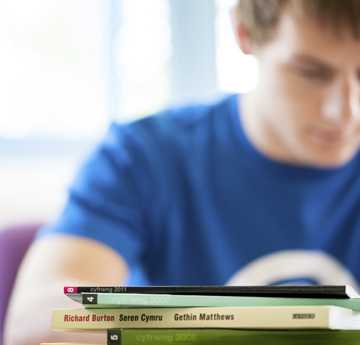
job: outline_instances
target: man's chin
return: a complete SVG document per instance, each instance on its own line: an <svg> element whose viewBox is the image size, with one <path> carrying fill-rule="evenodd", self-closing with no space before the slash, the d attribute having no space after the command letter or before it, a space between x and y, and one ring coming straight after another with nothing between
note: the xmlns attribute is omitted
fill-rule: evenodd
<svg viewBox="0 0 360 345"><path fill-rule="evenodd" d="M328 152L317 155L312 157L311 162L309 162L311 166L318 168L331 169L339 168L346 165L347 164L353 159L357 152Z"/></svg>

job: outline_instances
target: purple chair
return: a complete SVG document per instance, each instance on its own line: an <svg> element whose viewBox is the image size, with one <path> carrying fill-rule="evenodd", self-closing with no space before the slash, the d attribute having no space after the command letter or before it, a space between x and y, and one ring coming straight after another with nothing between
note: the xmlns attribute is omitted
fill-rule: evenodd
<svg viewBox="0 0 360 345"><path fill-rule="evenodd" d="M40 227L40 224L27 224L29 225L24 225L9 227L0 231L0 345L3 345L3 329L5 316L10 296L19 266L29 246L33 239L36 232Z"/></svg>

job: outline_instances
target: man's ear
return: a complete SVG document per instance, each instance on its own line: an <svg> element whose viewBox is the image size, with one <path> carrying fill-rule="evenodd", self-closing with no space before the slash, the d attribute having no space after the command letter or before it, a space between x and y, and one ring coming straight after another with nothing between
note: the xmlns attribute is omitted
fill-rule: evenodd
<svg viewBox="0 0 360 345"><path fill-rule="evenodd" d="M237 6L235 5L231 10L231 20L234 33L236 40L237 43L239 47L244 54L252 54L253 47L252 46L252 41L250 36L243 26L239 15Z"/></svg>

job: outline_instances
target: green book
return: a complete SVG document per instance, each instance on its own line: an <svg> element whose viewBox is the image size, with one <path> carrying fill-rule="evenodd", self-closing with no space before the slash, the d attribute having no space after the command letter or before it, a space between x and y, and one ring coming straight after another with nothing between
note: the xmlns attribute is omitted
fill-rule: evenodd
<svg viewBox="0 0 360 345"><path fill-rule="evenodd" d="M242 330L220 329L138 329L107 329L107 344L98 344L101 345L160 345L164 344L191 345L266 345L287 345L291 344L304 345L358 345L360 342L360 331L338 331L316 330L308 330L298 331L294 330L280 331L260 331ZM40 345L87 345L89 344L71 343L43 343Z"/></svg>
<svg viewBox="0 0 360 345"><path fill-rule="evenodd" d="M248 307L261 306L299 306L322 305L331 305L338 306L360 311L360 299L348 299L308 298L271 297L224 296L194 295L147 294L111 293L82 293L82 303L85 308L90 309L100 308L103 309L108 308L151 307L225 307L244 306Z"/></svg>
<svg viewBox="0 0 360 345"><path fill-rule="evenodd" d="M360 331L338 331L316 330L309 330L297 331L293 330L285 331L262 331L219 329L150 329L144 330L140 329L109 329L107 332L107 345L162 345L160 344L195 345L203 344L210 345L240 345L286 345L293 344L304 345L308 344L319 345L358 345L360 342Z"/></svg>

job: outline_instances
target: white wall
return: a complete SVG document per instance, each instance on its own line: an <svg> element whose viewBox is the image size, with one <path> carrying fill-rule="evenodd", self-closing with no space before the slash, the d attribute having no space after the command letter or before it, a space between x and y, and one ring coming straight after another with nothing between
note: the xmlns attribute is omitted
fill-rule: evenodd
<svg viewBox="0 0 360 345"><path fill-rule="evenodd" d="M53 217L58 213L66 199L67 195L67 188L73 177L77 169L78 163L75 158L67 157L54 158L46 157L19 158L9 157L0 157L0 229L8 226L30 222L45 222Z"/></svg>

